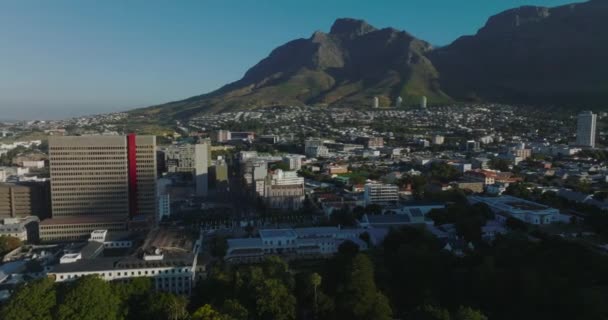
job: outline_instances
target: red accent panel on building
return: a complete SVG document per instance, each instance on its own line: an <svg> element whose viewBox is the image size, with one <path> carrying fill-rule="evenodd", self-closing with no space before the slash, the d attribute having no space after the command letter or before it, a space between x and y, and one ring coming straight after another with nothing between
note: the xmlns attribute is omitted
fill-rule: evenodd
<svg viewBox="0 0 608 320"><path fill-rule="evenodd" d="M138 198L137 169L136 134L129 134L127 137L128 168L128 174L129 196L129 212L131 217L137 216L138 212Z"/></svg>

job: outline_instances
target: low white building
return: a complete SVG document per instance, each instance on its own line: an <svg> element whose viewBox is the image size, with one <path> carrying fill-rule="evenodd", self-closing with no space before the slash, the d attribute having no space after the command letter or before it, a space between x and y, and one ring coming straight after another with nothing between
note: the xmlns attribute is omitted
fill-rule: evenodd
<svg viewBox="0 0 608 320"><path fill-rule="evenodd" d="M509 217L512 217L527 223L536 225L549 224L559 221L561 215L558 209L552 208L545 205L507 195L496 197L492 197L472 196L468 197L470 204L483 203L487 204L496 215L496 219L503 222Z"/></svg>
<svg viewBox="0 0 608 320"><path fill-rule="evenodd" d="M142 248L142 254L114 257L107 257L97 256L87 259L85 254L76 252L68 253L63 256L61 263L55 265L48 274L58 282L72 281L84 276L95 275L107 281L129 281L136 277L148 277L153 279L153 285L156 290L186 295L190 294L197 278L197 273L201 272L201 266L198 266L198 255L202 240L198 239L194 244L178 231L167 232L162 230L153 230L145 242L159 247L152 246L148 248ZM96 239L104 238L101 231L94 235ZM180 247L173 247L178 243L185 245Z"/></svg>
<svg viewBox="0 0 608 320"><path fill-rule="evenodd" d="M286 258L291 259L316 258L328 256L337 253L339 246L345 241L350 240L359 246L360 250L367 250L367 244L358 237L367 230L361 228L353 229L342 229L338 227L315 227L311 228L281 229L264 229L259 231L260 237L256 238L246 238L228 239L228 248L225 260L232 263L248 263L261 261L265 256L272 255L280 255Z"/></svg>

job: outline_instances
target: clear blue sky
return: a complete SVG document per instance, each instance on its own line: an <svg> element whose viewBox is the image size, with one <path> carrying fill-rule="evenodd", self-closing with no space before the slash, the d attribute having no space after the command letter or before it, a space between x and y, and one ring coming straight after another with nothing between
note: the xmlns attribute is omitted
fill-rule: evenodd
<svg viewBox="0 0 608 320"><path fill-rule="evenodd" d="M249 67L268 55L273 48L295 38L308 37L316 30L328 31L333 21L340 17L360 18L377 27L394 27L411 33L434 44L444 45L465 34L472 34L483 25L488 17L506 9L526 4L552 6L581 1L571 0L393 0L380 1L336 0L206 0L186 1L150 0L105 0L101 1L79 0L0 0L0 119L52 119L130 109L184 98L210 91L226 83L239 79Z"/></svg>

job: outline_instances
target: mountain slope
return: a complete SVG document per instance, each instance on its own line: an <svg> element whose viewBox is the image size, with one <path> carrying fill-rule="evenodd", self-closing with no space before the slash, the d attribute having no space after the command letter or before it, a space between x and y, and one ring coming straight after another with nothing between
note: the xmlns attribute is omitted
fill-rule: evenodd
<svg viewBox="0 0 608 320"><path fill-rule="evenodd" d="M430 102L456 101L482 101L566 106L602 109L608 99L608 0L592 0L587 2L551 8L526 6L505 11L492 17L475 35L461 37L448 46L434 49L426 42L407 33L390 28L377 29L361 20L349 19L337 19L329 33L315 32L310 38L291 41L273 50L270 55L248 70L243 78L210 93L171 103L135 110L132 114L161 119L184 119L200 113L250 109L267 106L290 105L371 106L373 97L380 97L381 105L392 105L395 98L401 96L406 104L417 103L422 95L427 96Z"/></svg>
<svg viewBox="0 0 608 320"><path fill-rule="evenodd" d="M608 0L595 0L584 3L551 8L527 6L506 11L490 18L486 24L476 35L461 37L450 45L433 51L429 56L435 66L441 73L441 85L446 92L456 99L474 99L535 104L549 104L577 106L600 106L608 100Z"/></svg>
<svg viewBox="0 0 608 320"><path fill-rule="evenodd" d="M425 55L432 49L429 44L412 36L408 33L390 28L377 29L363 21L352 19L337 19L329 33L315 32L310 38L291 41L273 50L269 56L247 71L243 78L210 93L175 102L143 109L137 111L150 115L166 116L174 118L185 118L203 112L212 112L252 108L275 105L311 105L370 106L374 96L380 96L383 105L392 104L396 96L402 96L405 102L419 100L420 96L425 95L432 101L445 101L450 98L439 89L438 73Z"/></svg>

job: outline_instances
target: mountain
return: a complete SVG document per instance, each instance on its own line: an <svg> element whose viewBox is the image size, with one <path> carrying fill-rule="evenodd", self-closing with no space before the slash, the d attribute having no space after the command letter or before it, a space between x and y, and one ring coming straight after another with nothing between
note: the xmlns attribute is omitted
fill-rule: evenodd
<svg viewBox="0 0 608 320"><path fill-rule="evenodd" d="M549 104L580 107L605 107L608 96L608 0L594 0L588 2L551 8L526 6L506 11L494 16L473 36L463 36L448 46L435 50L429 54L429 58L440 72L441 89L457 100L481 100L545 105Z"/></svg>
<svg viewBox="0 0 608 320"><path fill-rule="evenodd" d="M392 105L397 96L402 96L405 103L409 101L418 101L422 95L426 95L430 101L446 101L450 98L440 90L437 71L426 56L432 48L427 42L420 40L405 32L390 28L378 29L361 20L349 19L337 19L328 33L317 31L309 39L298 39L287 43L273 50L270 55L248 70L242 79L227 85L213 92L183 100L141 110L148 114L159 114L177 118L185 118L204 111L221 111L279 105L312 105L371 106L373 97L378 96L382 105Z"/></svg>
<svg viewBox="0 0 608 320"><path fill-rule="evenodd" d="M417 103L422 95L427 96L430 103L453 101L483 101L600 108L608 99L608 0L592 0L587 2L551 8L526 6L505 11L494 16L474 35L461 37L449 45L434 49L429 43L414 37L406 32L390 28L378 29L361 20L345 18L336 20L328 34L317 30L310 38L291 41L273 50L270 55L248 70L242 78L215 91L183 100L137 110L132 113L160 119L184 119L200 113L251 109L268 106L297 105L371 106L373 97L378 96L382 106L392 105L397 96L401 96L406 104Z"/></svg>

